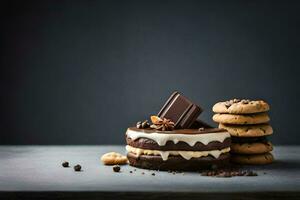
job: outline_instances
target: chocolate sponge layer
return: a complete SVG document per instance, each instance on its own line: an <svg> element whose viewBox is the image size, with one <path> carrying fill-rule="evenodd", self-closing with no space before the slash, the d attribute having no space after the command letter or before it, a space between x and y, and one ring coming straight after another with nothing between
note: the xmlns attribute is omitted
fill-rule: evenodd
<svg viewBox="0 0 300 200"><path fill-rule="evenodd" d="M168 141L165 146L160 146L153 140L146 138L141 138L134 140L126 136L126 140L127 144L133 147L138 148L144 149L159 150L163 151L174 150L195 151L203 151L216 150L220 150L229 147L231 143L231 139L230 138L226 138L223 142L214 141L209 143L205 145L199 142L197 142L194 146L190 146L190 145L184 142L179 142L175 145L172 141Z"/></svg>
<svg viewBox="0 0 300 200"><path fill-rule="evenodd" d="M168 160L164 161L162 160L161 156L149 155L144 155L136 156L136 155L132 153L128 153L127 155L130 165L135 167L147 169L162 170L167 171L167 170L190 171L197 171L205 169L209 169L213 167L211 166L218 167L223 167L228 166L229 162L230 154L228 153L221 154L217 159L211 156L202 157L198 158L193 158L189 160L187 160L180 156L169 156Z"/></svg>

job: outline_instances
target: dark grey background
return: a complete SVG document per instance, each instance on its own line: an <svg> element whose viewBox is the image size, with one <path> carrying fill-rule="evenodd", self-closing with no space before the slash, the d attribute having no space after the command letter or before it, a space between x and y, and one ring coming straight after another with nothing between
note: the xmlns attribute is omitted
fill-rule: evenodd
<svg viewBox="0 0 300 200"><path fill-rule="evenodd" d="M1 4L1 77L0 144L118 144L124 142L124 134L127 127L157 112L171 92L176 89L206 109L201 118L211 123L211 108L215 102L236 97L240 98L265 99L271 106L271 123L275 131L272 140L275 144L300 144L299 122L299 86L300 4L294 1L140 1L11 1Z"/></svg>

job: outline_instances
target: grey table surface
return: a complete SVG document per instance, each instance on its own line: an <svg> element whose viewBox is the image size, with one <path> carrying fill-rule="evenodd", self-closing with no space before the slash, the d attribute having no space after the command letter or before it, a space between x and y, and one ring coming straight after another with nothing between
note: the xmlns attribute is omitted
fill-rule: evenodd
<svg viewBox="0 0 300 200"><path fill-rule="evenodd" d="M255 177L240 177L226 178L206 177L202 176L197 172L188 172L175 174L141 169L136 169L128 165L122 166L120 173L114 173L111 166L104 166L100 161L101 155L107 152L114 151L126 154L124 146L0 146L0 193L15 192L70 192L74 191L78 192L82 191L111 192L175 192L209 193L213 194L220 193L241 193L274 192L278 193L282 192L286 194L291 193L300 193L300 146L275 146L274 154L277 161L270 165L250 167L253 170L257 171L259 176ZM83 168L82 172L74 172L73 168L62 168L61 163L65 160L69 161L70 165L80 164ZM151 175L154 171L155 176Z"/></svg>

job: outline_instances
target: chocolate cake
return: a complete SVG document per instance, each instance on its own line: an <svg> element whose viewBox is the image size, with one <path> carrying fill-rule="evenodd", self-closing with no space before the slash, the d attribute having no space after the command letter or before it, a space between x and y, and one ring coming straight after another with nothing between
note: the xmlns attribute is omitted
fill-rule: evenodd
<svg viewBox="0 0 300 200"><path fill-rule="evenodd" d="M127 129L126 136L126 140L127 144L126 149L128 153L127 155L130 165L141 168L160 170L173 170L194 171L211 168L213 166L223 166L227 164L229 160L229 155L231 140L230 135L226 130L214 128L200 129L175 129L171 131L162 131L154 129L139 129L135 127L131 127Z"/></svg>

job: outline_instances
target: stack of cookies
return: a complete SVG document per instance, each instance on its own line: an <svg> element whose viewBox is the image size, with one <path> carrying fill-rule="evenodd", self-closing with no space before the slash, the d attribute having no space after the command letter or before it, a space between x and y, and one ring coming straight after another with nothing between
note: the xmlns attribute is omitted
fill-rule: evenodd
<svg viewBox="0 0 300 200"><path fill-rule="evenodd" d="M234 99L225 102L221 102L217 103L213 106L213 110L216 114L213 116L213 120L219 124L219 128L226 129L230 134L232 138L231 151L231 161L240 164L267 164L273 162L273 156L270 152L274 149L273 148L272 144L267 140L266 136L271 135L273 131L272 127L267 123L271 120L266 112L269 110L269 105L265 102L261 100L257 100L253 101L249 100L244 100Z"/></svg>

